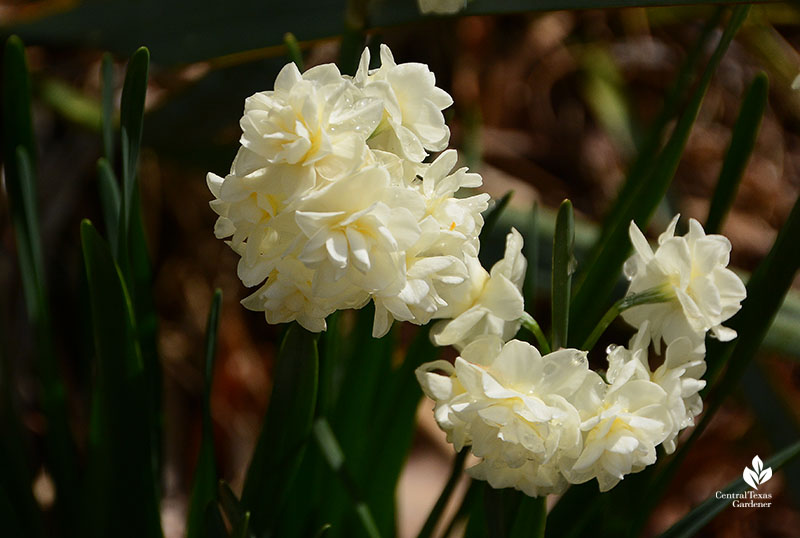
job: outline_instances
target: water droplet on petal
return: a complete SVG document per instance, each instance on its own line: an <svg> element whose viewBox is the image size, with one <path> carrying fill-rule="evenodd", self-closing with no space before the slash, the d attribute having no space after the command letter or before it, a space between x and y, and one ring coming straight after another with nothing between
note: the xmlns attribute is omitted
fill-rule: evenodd
<svg viewBox="0 0 800 538"><path fill-rule="evenodd" d="M617 348L618 346L615 344L610 344L606 349L606 353L609 354L613 353Z"/></svg>

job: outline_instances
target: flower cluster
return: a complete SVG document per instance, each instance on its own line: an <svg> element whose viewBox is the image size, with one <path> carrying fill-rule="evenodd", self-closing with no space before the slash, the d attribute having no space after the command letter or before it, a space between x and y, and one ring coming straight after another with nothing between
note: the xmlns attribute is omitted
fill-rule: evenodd
<svg viewBox="0 0 800 538"><path fill-rule="evenodd" d="M639 328L627 347L610 345L607 351L608 366L604 377L589 369L585 350L561 349L543 356L532 345L515 340L504 343L496 331L490 336L471 337L468 331L460 331L461 338L446 340L464 346L454 365L442 360L424 364L416 372L425 394L435 401L434 418L458 451L467 445L480 462L466 471L474 478L485 479L495 488L513 487L533 496L564 492L567 486L597 479L601 492L611 489L627 474L637 472L656 461L656 448L660 445L668 452L674 451L677 436L703 410L699 392L704 386L706 330L721 339L733 338L735 333L719 325L737 311L745 293L740 280L726 268L730 245L722 236L706 236L697 221L690 221L690 231L685 237L674 237L675 219L659 241L659 247L654 254L636 225L631 225L631 238L636 252L626 265L632 293L660 291L658 303L638 305L626 311L624 317ZM650 342L659 353L662 339L666 346L661 364L653 370L650 365ZM499 308L489 300L462 313L465 318L471 310ZM457 317L435 336L446 335L451 326L459 324ZM514 275L514 271L501 266L497 274Z"/></svg>
<svg viewBox="0 0 800 538"><path fill-rule="evenodd" d="M742 282L728 267L731 243L721 235L706 235L699 223L690 219L688 234L676 237L677 216L659 238L655 252L633 222L629 231L634 253L623 269L630 282L627 298L614 307L637 331L627 346L608 346L605 375L590 370L586 350L560 349L542 356L532 345L513 339L526 315L521 291L526 269L521 236L514 228L506 237L505 256L488 271L478 262L479 236L489 195L455 196L460 189L481 186L482 177L457 166L457 153L447 149L450 134L441 112L453 103L424 64L397 64L388 48L382 45L379 69L369 69L370 55L365 49L356 76L343 76L333 64L321 65L302 73L291 63L279 73L273 89L247 98L241 125L241 146L227 176L207 175L217 219L214 233L239 254L238 275L245 285L259 288L242 302L249 309L263 311L269 324L295 320L310 331L325 330L325 318L336 310L374 305L373 337L384 336L395 320L423 324L439 319L430 332L435 344L455 346L461 353L454 364L440 360L422 365L415 373L424 391L435 403L435 419L458 451L467 446L481 460L467 473L496 487L514 487L534 496L563 492L568 485L596 479L602 492L655 461L657 447L674 452L678 435L701 412L706 334L723 341L735 338L735 331L721 325L738 311L746 293ZM651 368L651 343L660 365Z"/></svg>
<svg viewBox="0 0 800 538"><path fill-rule="evenodd" d="M489 196L485 194L456 198L459 189L481 186L481 176L456 167L457 153L449 149L428 163L429 154L447 149L450 134L441 111L453 104L450 96L435 85L435 78L427 66L417 63L397 64L387 46L381 46L381 67L369 70L370 52L365 50L355 77L343 76L333 64L320 65L301 73L293 63L283 67L272 89L247 98L241 123L241 145L228 175L208 174L207 183L215 198L210 205L219 216L214 233L240 255L237 274L246 286L259 288L242 302L249 310L264 311L268 323L296 321L311 332L325 330L325 318L335 310L362 307L371 300L375 303L374 337L385 335L394 319L423 325L432 319L456 317L475 305L469 319L445 328L440 338L453 344L466 333L507 333L522 313L521 282L524 269L519 233L511 236L509 260L488 274L478 263L479 237ZM505 301L510 291L512 303L497 315L484 311L489 301Z"/></svg>

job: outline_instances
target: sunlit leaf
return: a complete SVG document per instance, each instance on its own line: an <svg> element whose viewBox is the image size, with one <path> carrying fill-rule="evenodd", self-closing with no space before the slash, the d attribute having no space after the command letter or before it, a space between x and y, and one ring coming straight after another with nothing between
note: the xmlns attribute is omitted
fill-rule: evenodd
<svg viewBox="0 0 800 538"><path fill-rule="evenodd" d="M574 252L574 219L572 205L569 200L564 200L559 209L553 242L551 294L552 332L551 349L556 350L567 345L569 316L572 280L572 276L575 267Z"/></svg>

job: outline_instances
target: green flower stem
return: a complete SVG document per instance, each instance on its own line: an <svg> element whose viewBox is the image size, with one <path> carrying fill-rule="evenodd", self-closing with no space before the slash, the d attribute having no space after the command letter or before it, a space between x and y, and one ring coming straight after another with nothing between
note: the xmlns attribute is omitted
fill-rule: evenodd
<svg viewBox="0 0 800 538"><path fill-rule="evenodd" d="M614 320L624 311L632 307L646 304L650 304L669 301L673 298L670 294L661 288L654 288L637 293L625 296L614 303L604 315L580 349L589 350L596 344L600 337Z"/></svg>
<svg viewBox="0 0 800 538"><path fill-rule="evenodd" d="M539 512L541 516L538 521L538 524L536 528L531 530L533 531L532 536L536 538L544 538L545 536L547 517L547 495L542 495L536 499L537 503L537 507Z"/></svg>
<svg viewBox="0 0 800 538"><path fill-rule="evenodd" d="M532 333L536 339L540 347L540 351L545 355L550 353L551 349L547 339L541 328L536 320L525 311L520 319L522 326Z"/></svg>
<svg viewBox="0 0 800 538"><path fill-rule="evenodd" d="M462 473L466 457L469 452L468 448L464 447L461 451L457 453L453 463L451 473L443 489L441 494L429 515L422 529L418 535L418 538L429 538L432 534L455 488Z"/></svg>

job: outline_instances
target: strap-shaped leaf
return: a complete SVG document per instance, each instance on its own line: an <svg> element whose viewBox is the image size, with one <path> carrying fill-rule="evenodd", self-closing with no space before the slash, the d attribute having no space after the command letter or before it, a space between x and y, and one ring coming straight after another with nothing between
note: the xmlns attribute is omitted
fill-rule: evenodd
<svg viewBox="0 0 800 538"><path fill-rule="evenodd" d="M232 528L230 538L252 538L253 534L250 529L250 523L251 515L250 511L246 510L242 504L225 481L220 480L218 487L218 492L219 504L221 508Z"/></svg>
<svg viewBox="0 0 800 538"><path fill-rule="evenodd" d="M222 291L218 288L214 294L209 313L206 329L204 373L204 384L202 414L202 435L200 451L196 469L187 522L187 538L203 538L209 536L206 521L206 513L208 506L215 500L218 481L215 457L213 434L213 426L211 412L211 395L217 344L217 336L222 296Z"/></svg>
<svg viewBox="0 0 800 538"><path fill-rule="evenodd" d="M381 388L381 397L377 400L373 413L373 434L369 436L371 447L367 450L372 460L372 468L365 484L366 494L372 508L378 528L383 536L394 535L395 521L396 491L400 474L410 451L415 429L415 416L422 394L414 372L416 368L425 362L435 360L441 350L433 345L430 339L430 324L419 329L407 351L402 365L392 372L387 384Z"/></svg>
<svg viewBox="0 0 800 538"><path fill-rule="evenodd" d="M299 42L294 34L288 31L284 36L284 40L283 40L287 50L287 56L297 67L300 71L304 71L304 63L302 53Z"/></svg>
<svg viewBox="0 0 800 538"><path fill-rule="evenodd" d="M644 140L640 145L638 153L629 168L624 182L606 215L599 237L587 259L584 272L579 274L578 285L580 285L588 269L594 265L608 240L609 233L626 222L627 215L623 211L631 202L640 186L652 172L655 164L655 157L659 151L669 123L678 112L679 105L684 101L694 79L697 68L711 38L726 10L720 6L704 25L699 36L689 51L673 84L665 95L662 107L649 129Z"/></svg>
<svg viewBox="0 0 800 538"><path fill-rule="evenodd" d="M571 307L573 314L571 339L578 346L589 334L605 310L623 264L631 249L628 237L628 223L634 219L642 230L646 227L669 186L679 163L684 148L710 82L717 67L734 36L749 12L749 5L741 5L734 8L729 21L683 113L680 117L668 141L656 158L649 176L638 184L624 207L620 208L621 216L607 234L607 239L576 290Z"/></svg>
<svg viewBox="0 0 800 538"><path fill-rule="evenodd" d="M79 2L35 20L0 26L6 34L15 32L28 39L79 44L125 53L144 41L163 64L190 63L243 51L276 47L275 54L280 54L284 33L290 29L301 42L339 37L345 29L345 11L348 0L314 0L293 3L276 0L244 0L237 2L235 17L226 4L209 0L199 0L190 4L182 2L108 0L103 2ZM689 5L696 4L698 0L473 0L458 16L573 9L596 9L614 7ZM432 17L421 15L414 0L386 0L381 2L371 2L367 28L380 28L418 22ZM706 4L727 4L729 0L706 0ZM152 13L159 13L159 24L152 24ZM180 28L180 31L166 32L163 28ZM753 0L753 3L765 3L771 0Z"/></svg>
<svg viewBox="0 0 800 538"><path fill-rule="evenodd" d="M43 537L43 518L30 486L33 482L29 452L13 393L11 365L6 351L8 343L5 337L4 324L0 322L0 433L0 508L0 532L13 536Z"/></svg>
<svg viewBox="0 0 800 538"><path fill-rule="evenodd" d="M494 229L500 217L508 205L513 195L513 191L509 191L493 204L486 212L484 218L484 223L480 235L480 240L483 245L484 244Z"/></svg>
<svg viewBox="0 0 800 538"><path fill-rule="evenodd" d="M101 69L102 91L102 133L104 156L112 167L114 162L114 69L112 57L109 53L105 53L102 58Z"/></svg>
<svg viewBox="0 0 800 538"><path fill-rule="evenodd" d="M392 371L391 365L396 341L394 329L381 339L372 338L371 331L374 314L374 305L369 305L357 312L357 322L350 335L352 347L344 360L346 364L335 409L328 419L346 457L350 461L372 461L374 440L362 433L376 427L375 411L385 396ZM331 534L347 533L348 525L360 525L352 516L352 504L345 495L332 495L329 490L329 499L321 499L323 519L332 524ZM353 479L361 491L365 491L372 478L374 471L370 465L359 465L352 468ZM367 497L366 501L372 504L373 498ZM335 492L339 486L334 486Z"/></svg>
<svg viewBox="0 0 800 538"><path fill-rule="evenodd" d="M121 205L121 198L118 181L110 165L110 162L105 158L100 158L97 164L98 184L101 206L106 232L112 252L116 260L119 255L119 224Z"/></svg>
<svg viewBox="0 0 800 538"><path fill-rule="evenodd" d="M67 415L67 392L62 379L53 346L52 331L43 252L39 227L35 165L35 142L31 113L30 81L23 42L13 35L6 43L3 56L2 121L2 135L5 183L8 192L11 218L15 234L20 274L28 318L34 330L37 375L41 384L41 404L48 426L45 438L46 459L58 491L69 491L75 494L58 496L55 511L66 533L79 534L80 489L78 480L76 451Z"/></svg>
<svg viewBox="0 0 800 538"><path fill-rule="evenodd" d="M485 497L487 490L492 488L485 481L473 481L462 505L468 515L467 525L464 534L464 538L484 538L488 537L488 528Z"/></svg>
<svg viewBox="0 0 800 538"><path fill-rule="evenodd" d="M370 509L356 484L352 474L346 464L345 455L326 418L322 417L314 421L313 432L316 443L328 465L337 476L347 492L353 505L353 509L361 524L364 532L371 538L377 538L381 536Z"/></svg>
<svg viewBox="0 0 800 538"><path fill-rule="evenodd" d="M463 448L454 458L450 475L441 493L424 524L417 538L429 538L433 533L439 521L462 474L466 457L470 452L468 448Z"/></svg>
<svg viewBox="0 0 800 538"><path fill-rule="evenodd" d="M517 513L510 530L509 538L544 538L547 519L547 509L546 496L536 498L524 496L517 510Z"/></svg>
<svg viewBox="0 0 800 538"><path fill-rule="evenodd" d="M725 157L711 202L705 226L706 234L718 233L721 228L723 220L727 214L733 202L746 166L753 151L768 98L768 80L765 73L760 73L755 78L747 90L740 109L738 117L733 129L730 144Z"/></svg>
<svg viewBox="0 0 800 538"><path fill-rule="evenodd" d="M145 98L147 88L149 65L149 52L147 48L141 47L134 53L129 62L124 83L121 100L120 119L121 148L122 152L123 204L126 221L123 227L126 232L130 227L131 210L136 182L135 178L138 167L138 159L142 133Z"/></svg>
<svg viewBox="0 0 800 538"><path fill-rule="evenodd" d="M723 489L719 499L715 494L693 509L683 518L662 534L660 538L688 538L694 536L717 515L733 502L734 498L724 498L728 495L740 494L746 491L749 487L745 482L741 477L731 483ZM800 442L796 442L780 451L766 462L765 467L769 467L776 471L798 456L800 452Z"/></svg>
<svg viewBox="0 0 800 538"><path fill-rule="evenodd" d="M95 389L92 404L92 427L89 451L91 495L87 508L92 523L91 536L146 537L161 537L160 517L157 498L157 482L152 463L153 455L151 437L150 414L145 412L148 397L133 310L126 284L108 246L88 220L81 223L81 237L91 305L96 357Z"/></svg>
<svg viewBox="0 0 800 538"><path fill-rule="evenodd" d="M11 36L6 42L4 50L3 67L2 109L3 115L2 121L4 162L7 186L12 203L18 203L21 197L17 168L14 157L17 146L23 146L32 161L36 159L36 150L31 111L31 85L28 71L23 42L16 36Z"/></svg>
<svg viewBox="0 0 800 538"><path fill-rule="evenodd" d="M162 400L162 371L158 356L157 338L158 320L153 295L152 271L138 189L134 193L129 241L128 245L130 274L126 275L126 282L130 286L136 320L141 353L145 372L145 377L149 396L148 403L152 418L150 422L153 429L152 436L156 458L156 466L160 468L162 461L162 457L164 418Z"/></svg>
<svg viewBox="0 0 800 538"><path fill-rule="evenodd" d="M574 254L574 218L572 205L569 200L565 200L561 205L558 212L553 242L551 294L552 328L551 348L555 350L566 346L568 336L569 314L571 294L572 276L575 267Z"/></svg>
<svg viewBox="0 0 800 538"><path fill-rule="evenodd" d="M242 496L242 504L251 514L250 526L253 532L260 536L273 528L286 498L285 493L290 486L296 474L309 439L316 402L318 381L318 353L317 344L318 334L311 333L294 323L288 328L276 360L272 392L269 405L256 448L248 470Z"/></svg>
<svg viewBox="0 0 800 538"><path fill-rule="evenodd" d="M152 294L152 275L143 220L137 177L138 162L142 133L144 109L149 69L149 50L142 46L133 55L128 64L122 92L120 114L120 131L122 155L122 179L121 206L118 230L117 260L125 279L133 302L141 354L143 360L148 397L145 409L149 410L152 429L151 439L155 456L154 463L157 469L161 468L163 442L162 379L157 350L157 319Z"/></svg>

